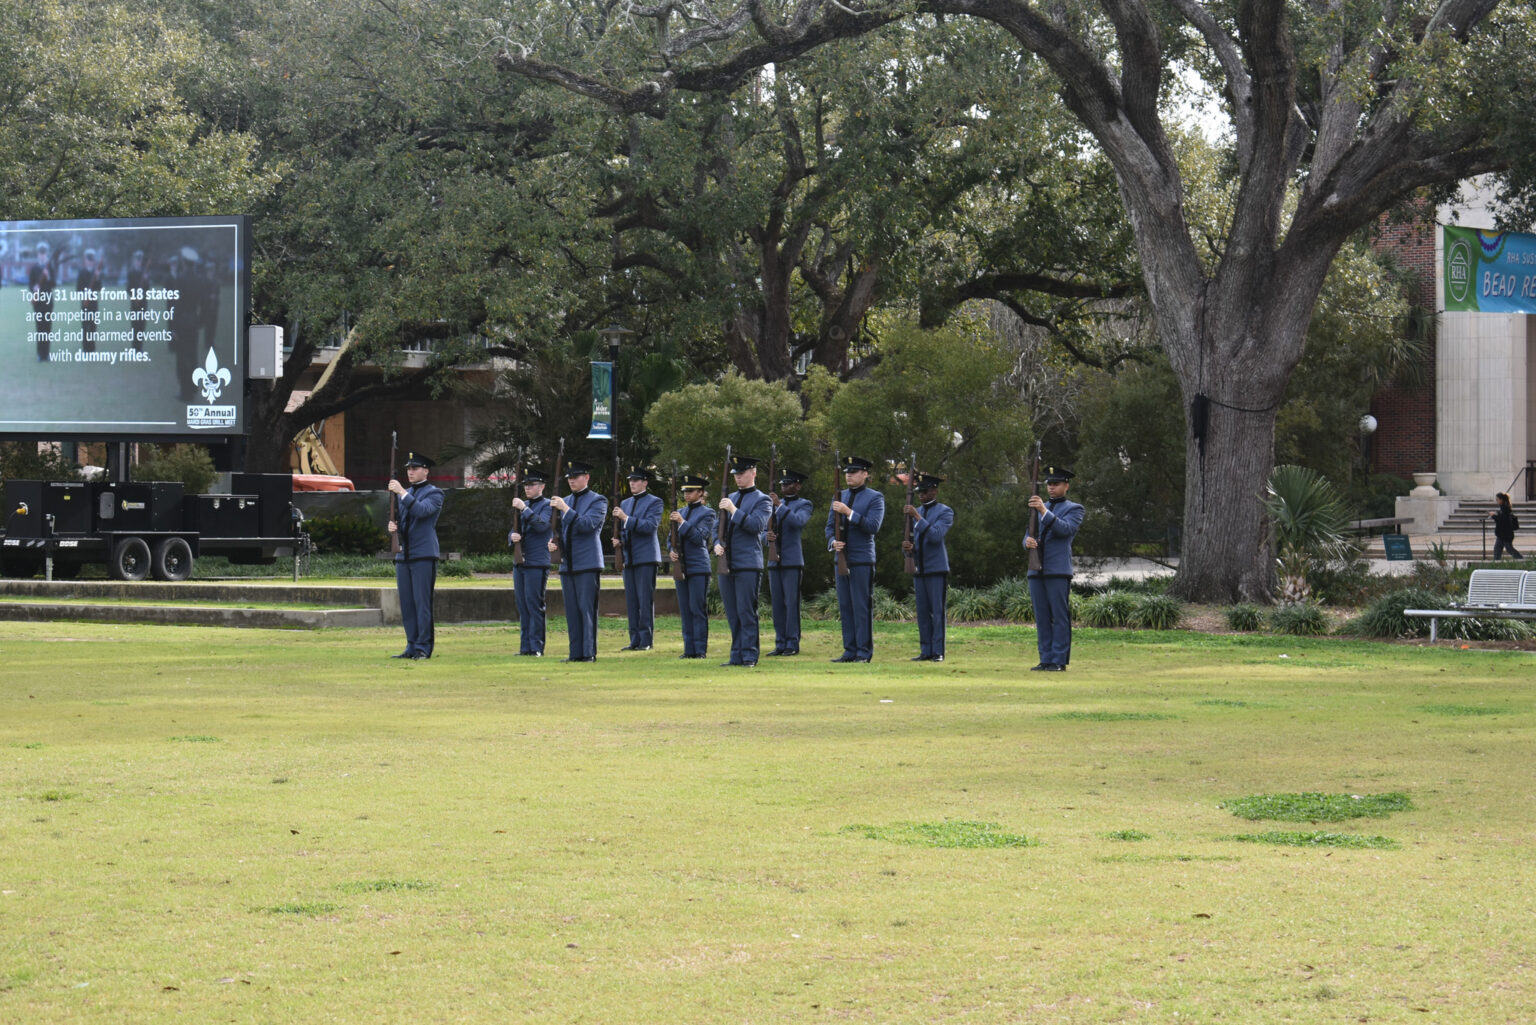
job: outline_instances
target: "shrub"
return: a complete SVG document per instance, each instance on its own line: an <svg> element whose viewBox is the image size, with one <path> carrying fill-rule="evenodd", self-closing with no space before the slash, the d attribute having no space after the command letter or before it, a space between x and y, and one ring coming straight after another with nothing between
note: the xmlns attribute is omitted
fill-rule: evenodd
<svg viewBox="0 0 1536 1025"><path fill-rule="evenodd" d="M1450 607L1450 598L1441 591L1413 588L1403 588L1388 593L1374 601L1366 610L1347 625L1348 632L1354 635L1375 638L1394 638L1412 636L1427 636L1429 629L1428 619L1409 618L1402 614L1408 608L1437 609Z"/></svg>
<svg viewBox="0 0 1536 1025"><path fill-rule="evenodd" d="M1225 619L1230 630L1249 632L1259 630L1262 624L1262 614L1257 606L1245 603L1231 606L1225 610Z"/></svg>
<svg viewBox="0 0 1536 1025"><path fill-rule="evenodd" d="M1011 622L1024 623L1033 622L1033 608L1027 580L1019 577L1010 577L999 581L988 591L998 611L1000 618Z"/></svg>
<svg viewBox="0 0 1536 1025"><path fill-rule="evenodd" d="M1141 597L1136 603L1127 620L1128 625L1140 629L1169 630L1177 628L1183 619L1184 609L1182 602L1170 595L1164 594L1148 594Z"/></svg>
<svg viewBox="0 0 1536 1025"><path fill-rule="evenodd" d="M206 448L193 444L179 444L168 446L144 446L140 451L140 461L130 470L134 481L181 481L187 495L205 493L216 477L213 461Z"/></svg>
<svg viewBox="0 0 1536 1025"><path fill-rule="evenodd" d="M1283 634L1302 636L1313 636L1326 634L1328 626L1327 619L1319 606L1310 602L1291 602L1281 604L1272 609L1269 616L1269 626L1272 632Z"/></svg>
<svg viewBox="0 0 1536 1025"><path fill-rule="evenodd" d="M442 577L468 578L473 576L473 566L468 560L459 559L457 560L444 560L439 563L438 575Z"/></svg>
<svg viewBox="0 0 1536 1025"><path fill-rule="evenodd" d="M982 590L971 588L951 588L948 595L948 616L952 622L973 622L997 619L1001 618L1001 611L990 590Z"/></svg>
<svg viewBox="0 0 1536 1025"><path fill-rule="evenodd" d="M1118 591L1111 591L1084 599L1081 606L1083 624L1093 627L1124 627L1129 623L1130 617L1138 603L1138 596Z"/></svg>
<svg viewBox="0 0 1536 1025"><path fill-rule="evenodd" d="M813 620L824 621L831 621L839 619L839 611L835 586L821 592L812 598L805 600L802 605L802 612L804 616Z"/></svg>
<svg viewBox="0 0 1536 1025"><path fill-rule="evenodd" d="M915 598L898 599L883 587L875 586L872 605L872 617L875 621L888 622L903 622L916 620Z"/></svg>
<svg viewBox="0 0 1536 1025"><path fill-rule="evenodd" d="M335 517L315 517L305 520L305 529L312 539L316 552L331 555L371 555L389 548L389 535L384 529L359 516L339 516Z"/></svg>

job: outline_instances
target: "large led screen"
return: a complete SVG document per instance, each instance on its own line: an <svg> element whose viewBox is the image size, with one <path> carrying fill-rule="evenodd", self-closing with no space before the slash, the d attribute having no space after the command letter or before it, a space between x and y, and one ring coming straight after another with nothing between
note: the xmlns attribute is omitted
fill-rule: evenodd
<svg viewBox="0 0 1536 1025"><path fill-rule="evenodd" d="M145 440L243 434L249 282L250 223L247 217L185 218L0 222L0 435L15 437Z"/></svg>

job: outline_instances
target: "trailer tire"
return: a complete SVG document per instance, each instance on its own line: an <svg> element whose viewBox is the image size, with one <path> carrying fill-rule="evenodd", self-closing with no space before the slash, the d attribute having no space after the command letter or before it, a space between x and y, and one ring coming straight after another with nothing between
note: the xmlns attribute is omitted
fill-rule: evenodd
<svg viewBox="0 0 1536 1025"><path fill-rule="evenodd" d="M159 541L154 548L152 566L153 574L157 580L172 582L184 581L190 577L194 558L190 545L183 537L170 537Z"/></svg>
<svg viewBox="0 0 1536 1025"><path fill-rule="evenodd" d="M146 541L139 537L124 537L114 544L111 554L110 572L114 579L125 581L143 581L149 574L151 567L151 553Z"/></svg>

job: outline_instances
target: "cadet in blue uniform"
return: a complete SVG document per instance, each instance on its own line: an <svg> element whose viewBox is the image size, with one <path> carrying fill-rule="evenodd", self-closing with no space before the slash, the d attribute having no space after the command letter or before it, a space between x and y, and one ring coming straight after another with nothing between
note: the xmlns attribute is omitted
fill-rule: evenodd
<svg viewBox="0 0 1536 1025"><path fill-rule="evenodd" d="M430 659L434 649L433 595L437 565L440 553L436 529L445 494L428 480L428 472L435 463L426 457L411 451L404 462L409 488L392 477L387 487L396 497L396 518L389 521L388 530L399 537L400 549L395 555L397 587L407 648L393 658Z"/></svg>
<svg viewBox="0 0 1536 1025"><path fill-rule="evenodd" d="M764 533L772 510L771 499L755 487L757 459L747 456L734 456L730 468L738 490L722 497L719 506L722 515L717 522L718 541L714 550L719 559L721 596L731 633L731 653L726 666L755 666L759 657L760 617L758 607L760 576L764 562L762 546Z"/></svg>
<svg viewBox="0 0 1536 1025"><path fill-rule="evenodd" d="M911 660L943 662L945 658L947 585L949 567L946 538L954 519L953 509L937 501L937 489L943 478L921 473L914 485L915 497L921 507L906 505L903 513L913 521L911 540L903 542L903 548L912 553L915 567L914 586L920 645L920 652Z"/></svg>
<svg viewBox="0 0 1536 1025"><path fill-rule="evenodd" d="M514 565L514 594L518 609L520 632L520 656L543 657L546 637L546 591L551 559L548 543L551 537L551 505L544 495L547 479L542 470L525 469L522 480L525 498L514 498L513 504L519 515L518 529L508 533L508 545L522 542L522 560Z"/></svg>
<svg viewBox="0 0 1536 1025"><path fill-rule="evenodd" d="M654 598L657 570L661 562L661 551L657 533L662 519L664 502L647 490L654 477L649 469L632 467L627 477L630 495L615 506L612 515L622 523L620 537L612 543L623 552L623 577L629 632L629 644L621 650L645 651L653 647L654 621Z"/></svg>
<svg viewBox="0 0 1536 1025"><path fill-rule="evenodd" d="M783 496L774 506L765 536L771 542L777 542L778 558L767 565L775 641L774 649L767 654L771 656L790 656L799 654L801 631L801 590L804 567L802 534L811 517L813 504L799 495L806 475L786 468L777 482Z"/></svg>
<svg viewBox="0 0 1536 1025"><path fill-rule="evenodd" d="M716 513L705 502L706 477L685 476L680 483L686 505L684 509L671 511L669 519L675 526L675 540L669 548L669 560L682 563L684 578L676 582L683 640L683 659L703 659L707 654L709 628L707 608L707 595L711 572L710 547L715 537Z"/></svg>
<svg viewBox="0 0 1536 1025"><path fill-rule="evenodd" d="M569 653L566 662L595 662L600 576L604 563L600 533L608 515L607 499L589 489L591 468L588 464L573 461L566 474L571 493L564 498L557 495L550 499L550 505L560 513L558 548L563 554L560 565L561 587L569 640ZM552 552L556 550L556 539L552 538L548 546Z"/></svg>
<svg viewBox="0 0 1536 1025"><path fill-rule="evenodd" d="M848 488L841 491L829 510L825 531L829 551L845 553L848 575L835 574L844 651L834 662L869 662L872 657L873 594L875 562L875 535L882 524L885 511L884 497L879 491L867 486L871 461L850 455L844 459L841 468ZM841 522L844 540L836 541L836 525Z"/></svg>
<svg viewBox="0 0 1536 1025"><path fill-rule="evenodd" d="M1027 576L1037 628L1037 643L1040 661L1033 669L1037 671L1064 671L1069 663L1071 645L1070 586L1073 573L1072 541L1084 518L1084 507L1067 499L1067 494L1073 474L1069 469L1051 466L1044 473L1049 498L1031 495L1028 506L1039 514L1036 532L1026 535L1023 544L1026 549L1040 549L1041 569L1028 571Z"/></svg>

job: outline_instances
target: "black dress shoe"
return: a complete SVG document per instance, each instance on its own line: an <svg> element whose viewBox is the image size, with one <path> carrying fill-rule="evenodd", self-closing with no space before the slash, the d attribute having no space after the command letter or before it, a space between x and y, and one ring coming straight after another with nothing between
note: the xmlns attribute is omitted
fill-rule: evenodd
<svg viewBox="0 0 1536 1025"><path fill-rule="evenodd" d="M1047 671L1057 672L1066 671L1066 665L1062 664L1047 664L1042 667Z"/></svg>
<svg viewBox="0 0 1536 1025"><path fill-rule="evenodd" d="M412 653L408 651L390 656L393 659L409 659L412 657Z"/></svg>
<svg viewBox="0 0 1536 1025"><path fill-rule="evenodd" d="M1030 671L1046 671L1050 670L1051 666L1042 662L1031 668Z"/></svg>
<svg viewBox="0 0 1536 1025"><path fill-rule="evenodd" d="M779 653L784 656L798 656L801 652L797 649L787 649Z"/></svg>
<svg viewBox="0 0 1536 1025"><path fill-rule="evenodd" d="M943 662L946 658L942 655L931 655L928 660L934 662Z"/></svg>
<svg viewBox="0 0 1536 1025"><path fill-rule="evenodd" d="M781 656L786 653L782 650L777 648L769 652L764 653L764 657L774 657Z"/></svg>
<svg viewBox="0 0 1536 1025"><path fill-rule="evenodd" d="M568 657L561 660L564 663L578 663L591 662L595 661L595 658L587 657Z"/></svg>
<svg viewBox="0 0 1536 1025"><path fill-rule="evenodd" d="M920 654L908 660L916 662L930 660L933 656Z"/></svg>
<svg viewBox="0 0 1536 1025"><path fill-rule="evenodd" d="M751 668L757 665L757 661L749 661L738 664L742 667L747 668Z"/></svg>
<svg viewBox="0 0 1536 1025"><path fill-rule="evenodd" d="M730 662L722 663L721 662L720 667L732 667L740 665L740 663Z"/></svg>
<svg viewBox="0 0 1536 1025"><path fill-rule="evenodd" d="M849 663L859 661L853 656L846 654L830 660L833 663Z"/></svg>
<svg viewBox="0 0 1536 1025"><path fill-rule="evenodd" d="M418 653L408 656L413 660L426 660L432 657L428 654L424 653Z"/></svg>

